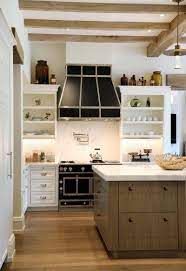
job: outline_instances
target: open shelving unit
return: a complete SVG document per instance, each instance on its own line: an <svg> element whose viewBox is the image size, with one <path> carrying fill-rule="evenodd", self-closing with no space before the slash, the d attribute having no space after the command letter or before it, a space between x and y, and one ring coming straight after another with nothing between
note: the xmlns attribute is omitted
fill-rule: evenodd
<svg viewBox="0 0 186 271"><path fill-rule="evenodd" d="M144 145L147 146L150 141L155 140L159 140L162 145L162 152L168 152L170 149L170 126L171 104L171 91L170 87L162 86L163 87L140 86L120 86L121 96L121 125L120 129L121 147L121 152L126 151L122 146L133 145L134 140L138 140L138 146L141 146L142 150ZM130 101L135 98L140 99L140 105L136 107L132 107ZM146 106L147 101L148 97L150 100L150 107ZM120 157L123 157L122 152Z"/></svg>
<svg viewBox="0 0 186 271"><path fill-rule="evenodd" d="M32 84L27 86L24 92L23 99L23 139L56 139L57 113L57 92L60 85L42 85Z"/></svg>

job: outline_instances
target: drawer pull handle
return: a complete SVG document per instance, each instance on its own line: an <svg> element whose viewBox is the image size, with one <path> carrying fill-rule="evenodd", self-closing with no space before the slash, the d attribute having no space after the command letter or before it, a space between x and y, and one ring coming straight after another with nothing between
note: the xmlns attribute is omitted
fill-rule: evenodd
<svg viewBox="0 0 186 271"><path fill-rule="evenodd" d="M163 220L164 222L168 222L168 219L167 218L163 218Z"/></svg>
<svg viewBox="0 0 186 271"><path fill-rule="evenodd" d="M42 175L40 176L46 176L48 174L45 172L40 174Z"/></svg>
<svg viewBox="0 0 186 271"><path fill-rule="evenodd" d="M100 217L101 217L101 214L98 214L95 216Z"/></svg>
<svg viewBox="0 0 186 271"><path fill-rule="evenodd" d="M129 186L128 189L128 191L131 191L129 192L133 191L132 187Z"/></svg>
<svg viewBox="0 0 186 271"><path fill-rule="evenodd" d="M41 184L41 187L46 188L47 186L47 184Z"/></svg>
<svg viewBox="0 0 186 271"><path fill-rule="evenodd" d="M42 200L46 200L46 196L40 196L41 201Z"/></svg>
<svg viewBox="0 0 186 271"><path fill-rule="evenodd" d="M129 223L132 223L133 221L130 217L128 220Z"/></svg>
<svg viewBox="0 0 186 271"><path fill-rule="evenodd" d="M97 194L101 194L101 191L97 191Z"/></svg>
<svg viewBox="0 0 186 271"><path fill-rule="evenodd" d="M167 187L164 186L163 189L164 191L168 191Z"/></svg>

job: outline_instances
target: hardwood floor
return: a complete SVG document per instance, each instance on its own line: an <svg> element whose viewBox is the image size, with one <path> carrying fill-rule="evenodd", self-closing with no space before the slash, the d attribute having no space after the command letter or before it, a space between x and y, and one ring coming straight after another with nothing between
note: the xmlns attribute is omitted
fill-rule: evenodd
<svg viewBox="0 0 186 271"><path fill-rule="evenodd" d="M69 213L47 212L32 212L27 214L26 223L26 228L25 233L16 236L16 254L14 262L11 264L5 264L2 270L5 271L143 271L186 271L186 259L155 259L123 260L115 260L109 259L97 232L94 223L92 213Z"/></svg>

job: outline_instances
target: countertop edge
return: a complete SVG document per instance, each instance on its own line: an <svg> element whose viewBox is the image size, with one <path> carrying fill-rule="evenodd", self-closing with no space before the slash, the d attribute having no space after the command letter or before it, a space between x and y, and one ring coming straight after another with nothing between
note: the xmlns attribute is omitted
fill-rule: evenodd
<svg viewBox="0 0 186 271"><path fill-rule="evenodd" d="M111 175L111 176L103 174L100 170L95 167L97 166L93 166L92 168L94 172L100 176L100 177L106 181L111 182L121 182L134 181L139 182L144 181L160 181L170 181L181 182L186 181L186 173L185 171L185 175L180 174L179 176L174 174L170 175L156 174L158 175L138 175L136 172L136 175L127 175L127 174L124 176L115 175Z"/></svg>

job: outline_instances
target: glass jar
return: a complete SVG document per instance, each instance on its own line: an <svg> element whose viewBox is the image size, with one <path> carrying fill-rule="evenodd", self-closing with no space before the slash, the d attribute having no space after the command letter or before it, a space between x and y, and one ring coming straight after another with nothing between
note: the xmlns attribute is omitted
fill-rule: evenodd
<svg viewBox="0 0 186 271"><path fill-rule="evenodd" d="M36 150L35 149L32 153L32 162L39 162L39 152Z"/></svg>
<svg viewBox="0 0 186 271"><path fill-rule="evenodd" d="M162 86L162 76L161 71L154 71L153 74L154 85L157 86Z"/></svg>
<svg viewBox="0 0 186 271"><path fill-rule="evenodd" d="M56 84L56 78L55 74L52 74L50 80L50 84Z"/></svg>
<svg viewBox="0 0 186 271"><path fill-rule="evenodd" d="M37 63L36 68L36 82L39 84L49 84L49 68L47 64L47 61L41 60L40 59Z"/></svg>

